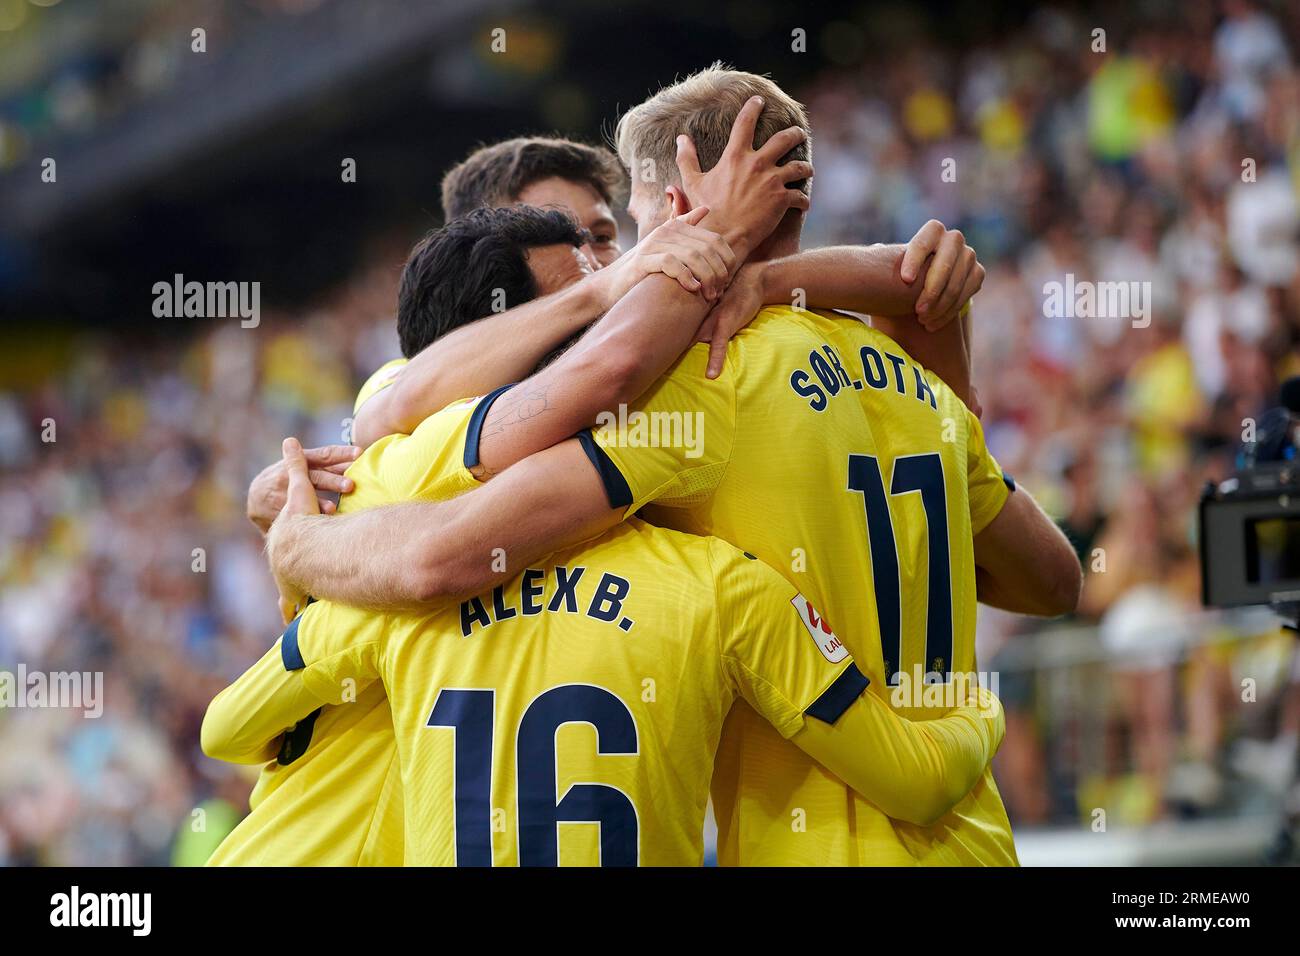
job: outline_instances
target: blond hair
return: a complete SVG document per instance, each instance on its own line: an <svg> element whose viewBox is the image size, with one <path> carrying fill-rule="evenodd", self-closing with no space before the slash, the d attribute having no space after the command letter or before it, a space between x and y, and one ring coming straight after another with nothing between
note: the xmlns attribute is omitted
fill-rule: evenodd
<svg viewBox="0 0 1300 956"><path fill-rule="evenodd" d="M680 185L680 176L676 164L676 137L684 133L693 138L701 170L706 172L719 162L727 144L734 121L748 99L756 95L764 97L764 106L756 127L753 145L756 149L777 133L791 126L800 126L809 137L782 157L779 164L811 158L811 131L804 107L767 77L735 70L717 62L710 67L665 88L621 116L613 138L619 158L630 171L633 180ZM807 194L809 186L806 180L793 184Z"/></svg>

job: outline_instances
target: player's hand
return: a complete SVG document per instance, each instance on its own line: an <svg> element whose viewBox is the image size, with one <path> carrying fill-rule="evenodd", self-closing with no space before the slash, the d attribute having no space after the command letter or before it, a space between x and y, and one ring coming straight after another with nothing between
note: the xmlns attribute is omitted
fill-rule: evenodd
<svg viewBox="0 0 1300 956"><path fill-rule="evenodd" d="M929 220L907 244L901 267L901 279L910 286L920 276L928 259L929 263L915 307L918 320L929 332L942 328L958 316L962 309L981 287L985 277L985 269L978 261L974 250L967 244L961 231L947 229L938 220Z"/></svg>
<svg viewBox="0 0 1300 956"><path fill-rule="evenodd" d="M763 263L749 263L741 267L719 301L708 314L698 333L697 340L710 342L709 358L706 373L709 379L717 378L721 372L725 361L727 345L732 337L750 323L760 309L766 304L763 300Z"/></svg>
<svg viewBox="0 0 1300 956"><path fill-rule="evenodd" d="M286 475L285 503L280 513L288 515L321 514L323 510L318 499L316 485L311 476L305 451L295 437L284 438L282 445L282 462ZM350 479L343 479L351 484Z"/></svg>
<svg viewBox="0 0 1300 956"><path fill-rule="evenodd" d="M695 147L688 135L678 135L676 163L682 180L682 189L692 204L708 206L710 211L704 222L705 226L721 234L742 262L771 233L789 209L808 210L808 196L800 190L788 187L791 183L813 177L813 166L807 161L793 161L778 167L777 162L794 147L806 139L806 132L798 127L790 127L774 135L756 151L752 146L757 122L763 108L763 99L755 95L746 103L735 120L728 143L718 164L707 173L701 171Z"/></svg>
<svg viewBox="0 0 1300 956"><path fill-rule="evenodd" d="M285 476L284 504L279 516L287 516L321 514L321 510L304 451L296 438L288 437L282 443L282 464ZM277 577L277 586L280 595L279 604L282 616L286 624L294 619L304 602L306 595L282 581Z"/></svg>
<svg viewBox="0 0 1300 956"><path fill-rule="evenodd" d="M328 445L300 451L305 461L310 481L317 491L320 511L327 514L333 513L336 504L324 495L331 493L350 493L354 488L354 482L342 475L362 451L359 447L348 445ZM250 485L247 498L247 516L264 536L285 504L287 481L286 463L283 458L259 472Z"/></svg>
<svg viewBox="0 0 1300 956"><path fill-rule="evenodd" d="M727 243L720 235L698 225L709 211L707 206L698 206L686 214L670 219L656 228L643 240L609 266L594 274L591 280L599 284L606 311L647 275L662 273L676 280L686 292L700 292L710 301L716 301L725 289L736 264L736 257Z"/></svg>

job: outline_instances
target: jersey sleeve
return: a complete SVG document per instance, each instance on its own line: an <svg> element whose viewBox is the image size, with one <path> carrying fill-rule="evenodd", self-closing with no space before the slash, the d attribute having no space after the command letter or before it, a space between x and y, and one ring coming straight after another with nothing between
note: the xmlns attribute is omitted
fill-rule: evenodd
<svg viewBox="0 0 1300 956"><path fill-rule="evenodd" d="M833 723L868 686L868 678L859 671L844 646L811 604L776 571L754 558L716 539L710 545L722 667L734 690L787 739L799 732L808 716Z"/></svg>
<svg viewBox="0 0 1300 956"><path fill-rule="evenodd" d="M320 703L341 704L354 701L359 693L379 678L384 637L389 629L385 615L329 602L314 602L286 631L281 643L283 667L286 671L298 671L304 684Z"/></svg>
<svg viewBox="0 0 1300 956"><path fill-rule="evenodd" d="M987 449L981 423L975 415L967 410L968 433L967 446L967 476L972 532L977 535L998 515L1015 486L1013 479L1006 474Z"/></svg>
<svg viewBox="0 0 1300 956"><path fill-rule="evenodd" d="M292 643L302 617L300 615L262 658L214 698L205 714L201 729L201 746L204 753L213 758L236 763L263 763L275 758L280 748L280 736L325 703L304 683L301 673L285 666L285 646Z"/></svg>
<svg viewBox="0 0 1300 956"><path fill-rule="evenodd" d="M398 358L384 364L371 375L363 384L358 393L354 405L353 412L354 416L366 402L376 394L391 386L408 360L404 358Z"/></svg>
<svg viewBox="0 0 1300 956"><path fill-rule="evenodd" d="M998 697L987 689L972 685L958 689L962 703L937 720L911 721L901 717L873 692L863 693L832 722L808 720L791 741L894 819L930 827L962 800L980 780L1005 735L1005 717Z"/></svg>
<svg viewBox="0 0 1300 956"><path fill-rule="evenodd" d="M736 419L735 373L730 362L718 380L705 377L709 345L700 342L692 348L632 406L601 414L594 428L578 437L602 480L611 508L626 508L629 515L651 501L669 507L690 505L713 494L721 480L731 456Z"/></svg>
<svg viewBox="0 0 1300 956"><path fill-rule="evenodd" d="M339 507L345 511L405 500L441 500L458 495L480 485L471 470L478 462L478 438L488 407L506 389L500 389L481 398L454 402L426 419L409 435L389 435L372 445L346 473L356 482L355 499L345 498Z"/></svg>
<svg viewBox="0 0 1300 956"><path fill-rule="evenodd" d="M290 623L274 646L256 663L211 701L201 728L201 747L208 756L235 763L262 763L274 758L280 748L279 737L322 705L349 702L378 677L380 643L385 630L384 616L332 604L315 602Z"/></svg>
<svg viewBox="0 0 1300 956"><path fill-rule="evenodd" d="M713 560L724 671L742 696L777 730L891 817L928 826L958 803L980 779L1005 734L1005 719L995 694L976 686L962 689L960 705L938 720L915 722L902 718L868 688L869 680L857 669L842 642L813 606L776 572L720 543Z"/></svg>

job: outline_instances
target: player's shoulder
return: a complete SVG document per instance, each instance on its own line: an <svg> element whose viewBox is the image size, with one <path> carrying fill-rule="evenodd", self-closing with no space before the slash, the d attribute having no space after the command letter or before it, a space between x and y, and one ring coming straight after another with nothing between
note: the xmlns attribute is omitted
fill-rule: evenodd
<svg viewBox="0 0 1300 956"><path fill-rule="evenodd" d="M424 419L408 434L393 434L385 436L370 445L357 461L369 460L378 463L388 454L396 451L413 442L427 441L434 436L446 437L462 428L472 429L475 419L478 406L483 396L454 400Z"/></svg>
<svg viewBox="0 0 1300 956"><path fill-rule="evenodd" d="M727 549L736 550L715 538L653 525L637 517L632 517L598 538L584 544L575 550L589 554L625 554L637 557L643 566L652 568L666 576L682 573L699 580L707 580L710 575L710 567L717 554L715 550L720 542Z"/></svg>
<svg viewBox="0 0 1300 956"><path fill-rule="evenodd" d="M760 592L781 590L794 593L795 589L782 575L754 554L717 537L709 536L700 539L707 554L714 586L719 598L745 599Z"/></svg>
<svg viewBox="0 0 1300 956"><path fill-rule="evenodd" d="M660 575L659 583L696 596L694 603L683 599L678 606L685 611L693 604L700 621L731 620L762 607L771 607L774 600L787 601L798 591L783 576L755 555L716 536L691 534L642 523L632 518L624 527L637 523L637 546L643 549L652 564L642 566Z"/></svg>
<svg viewBox="0 0 1300 956"><path fill-rule="evenodd" d="M368 611L330 601L311 600L306 608L287 625L281 636L281 653L287 670L302 666L303 658L302 647L318 644L326 637L337 639L345 635L352 641L377 641L382 637L384 630L383 623L388 617L382 612Z"/></svg>
<svg viewBox="0 0 1300 956"><path fill-rule="evenodd" d="M370 444L345 472L355 483L355 489L340 499L339 508L342 514L402 499L426 495L441 481L470 483L474 480L468 469L473 463L470 449L477 450L477 427L481 426L482 416L478 414L479 397L456 400L423 420L409 435L393 434L387 435Z"/></svg>
<svg viewBox="0 0 1300 956"><path fill-rule="evenodd" d="M890 340L853 315L781 305L764 307L748 326L738 333L728 347L728 363L741 381L762 388L778 368L784 369L790 361L806 359L811 352L821 353L828 346L841 351L854 350L866 344L882 349Z"/></svg>
<svg viewBox="0 0 1300 956"><path fill-rule="evenodd" d="M850 316L843 316L833 312L782 305L769 305L760 310L749 324L737 334L733 341L741 352L763 351L790 343L798 343L824 338L838 329L841 324L864 324Z"/></svg>
<svg viewBox="0 0 1300 956"><path fill-rule="evenodd" d="M635 537L638 547L650 548L663 557L679 557L704 571L711 565L717 567L768 567L754 555L716 536L692 533L654 525L637 518L630 518L620 527Z"/></svg>
<svg viewBox="0 0 1300 956"><path fill-rule="evenodd" d="M781 305L766 306L728 342L724 371L718 380L708 380L704 375L708 362L710 346L707 342L695 342L669 370L663 378L694 388L708 388L716 382L726 383L729 373L734 374L748 362L774 351L781 351L791 345L811 342L830 333L841 322L855 322L851 317L840 317L836 314Z"/></svg>
<svg viewBox="0 0 1300 956"><path fill-rule="evenodd" d="M573 549L586 554L625 554L637 556L644 563L658 567L667 572L671 569L686 570L694 574L707 569L710 558L710 545L715 539L650 524L633 516L599 537Z"/></svg>
<svg viewBox="0 0 1300 956"><path fill-rule="evenodd" d="M692 625L707 628L707 621L715 612L715 591L709 547L710 539L655 526L633 517L595 538L554 553L546 559L546 567L564 566L572 571L581 567L589 583L611 579L623 581L631 601L640 606L658 608L658 613L670 616L689 630Z"/></svg>
<svg viewBox="0 0 1300 956"><path fill-rule="evenodd" d="M880 329L857 317L837 314L832 326L834 333L841 343L856 349L869 347L880 353L898 356L911 364L917 365L921 364L896 340Z"/></svg>
<svg viewBox="0 0 1300 956"><path fill-rule="evenodd" d="M429 430L445 427L447 422L453 421L458 424L464 419L478 411L480 405L484 403L484 399L495 399L504 389L495 391L487 396L477 396L457 399L450 402L442 408L427 417L413 431L412 435L423 429ZM482 413L486 413L485 407Z"/></svg>
<svg viewBox="0 0 1300 956"><path fill-rule="evenodd" d="M379 392L390 386L408 361L406 358L398 358L389 361L380 366L362 385L357 395L354 405L354 413L358 411L364 403Z"/></svg>
<svg viewBox="0 0 1300 956"><path fill-rule="evenodd" d="M727 362L722 374L714 380L707 376L709 343L695 343L659 379L638 398L633 409L617 413L605 412L597 416L595 432L611 440L627 434L638 435L637 429L647 429L645 443L639 437L629 441L629 447L661 447L665 437L674 442L686 442L687 458L697 458L694 442L701 441L706 422L712 444L707 454L722 453L726 446L725 437L734 424L737 386L733 348L729 344Z"/></svg>

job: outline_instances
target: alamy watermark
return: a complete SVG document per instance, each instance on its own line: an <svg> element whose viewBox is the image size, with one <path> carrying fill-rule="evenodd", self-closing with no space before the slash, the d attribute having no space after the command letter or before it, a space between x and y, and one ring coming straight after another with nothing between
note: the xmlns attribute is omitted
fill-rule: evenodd
<svg viewBox="0 0 1300 956"><path fill-rule="evenodd" d="M226 318L239 317L242 328L256 328L260 323L260 282L212 282L185 281L183 274L176 273L171 282L161 281L155 283L152 288L154 296L153 315L158 318Z"/></svg>
<svg viewBox="0 0 1300 956"><path fill-rule="evenodd" d="M50 897L50 925L57 928L100 927L130 928L134 936L148 936L151 932L151 912L152 894L148 892L81 892L79 885L72 885L68 893L56 893Z"/></svg>
<svg viewBox="0 0 1300 956"><path fill-rule="evenodd" d="M103 715L103 672L53 672L29 671L25 664L19 664L16 671L0 670L0 709L82 709L84 718L97 719Z"/></svg>
<svg viewBox="0 0 1300 956"><path fill-rule="evenodd" d="M610 447L649 448L682 448L686 458L700 458L703 453L704 429L704 412L655 411L647 412L629 409L622 403L616 413L609 411L601 412L596 419L596 428L603 443Z"/></svg>
<svg viewBox="0 0 1300 956"><path fill-rule="evenodd" d="M958 707L976 705L983 716L992 716L996 711L994 700L978 693L980 688L986 689L996 698L1000 684L998 672L970 672L960 671L941 676L936 672L924 673L919 663L910 672L900 671L894 675L894 683L890 691L891 704L896 708L939 708L948 710Z"/></svg>
<svg viewBox="0 0 1300 956"><path fill-rule="evenodd" d="M1044 316L1048 318L1073 318L1130 319L1134 328L1146 328L1151 324L1152 286L1151 281L1102 281L1076 280L1074 273L1067 273L1064 283L1055 280L1046 282L1043 287L1044 303Z"/></svg>

